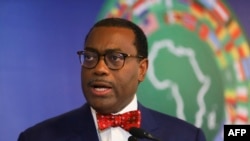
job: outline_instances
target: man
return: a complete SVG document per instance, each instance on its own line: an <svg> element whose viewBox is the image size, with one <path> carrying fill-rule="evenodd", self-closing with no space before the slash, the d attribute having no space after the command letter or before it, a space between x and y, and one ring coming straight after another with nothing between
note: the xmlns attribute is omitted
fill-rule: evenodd
<svg viewBox="0 0 250 141"><path fill-rule="evenodd" d="M204 133L201 130L186 122L181 120L149 109L141 105L137 100L136 93L138 85L144 80L148 65L148 57L147 40L143 32L138 26L131 22L124 19L116 18L107 18L96 23L89 32L86 37L83 51L77 51L82 67L81 73L82 89L87 102L81 107L72 111L40 123L28 129L20 134L18 141L106 141L120 141L135 140L139 136L131 138L131 127L141 128L154 136L153 139L163 141L205 141ZM121 114L125 114L124 118ZM143 138L143 135L138 138Z"/></svg>

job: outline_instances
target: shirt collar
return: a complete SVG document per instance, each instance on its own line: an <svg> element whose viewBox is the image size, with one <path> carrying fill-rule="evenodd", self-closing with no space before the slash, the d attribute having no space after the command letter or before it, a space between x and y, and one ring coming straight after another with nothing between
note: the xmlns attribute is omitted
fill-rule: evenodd
<svg viewBox="0 0 250 141"><path fill-rule="evenodd" d="M138 108L137 98L136 93L135 95L131 102L124 108L120 111L116 113L114 113L114 115L117 114L121 114L131 111L139 109ZM91 107L91 112L97 129L98 126L97 125L96 112L91 106L90 109Z"/></svg>

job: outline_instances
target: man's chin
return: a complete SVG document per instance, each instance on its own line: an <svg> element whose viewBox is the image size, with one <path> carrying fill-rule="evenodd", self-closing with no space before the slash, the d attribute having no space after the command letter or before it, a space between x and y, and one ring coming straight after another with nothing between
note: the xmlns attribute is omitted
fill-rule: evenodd
<svg viewBox="0 0 250 141"><path fill-rule="evenodd" d="M101 104L97 102L98 103L93 104L89 104L93 107L91 108L94 108L96 112L103 114L107 114L119 112L114 109L114 106L111 105L113 104Z"/></svg>

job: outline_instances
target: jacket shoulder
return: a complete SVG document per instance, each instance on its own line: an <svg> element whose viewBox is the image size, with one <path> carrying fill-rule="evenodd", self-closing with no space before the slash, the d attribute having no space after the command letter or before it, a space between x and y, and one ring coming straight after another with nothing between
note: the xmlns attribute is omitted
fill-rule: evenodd
<svg viewBox="0 0 250 141"><path fill-rule="evenodd" d="M66 139L70 136L74 136L74 134L80 131L84 130L82 126L84 125L89 126L83 122L87 122L82 119L89 119L88 123L91 123L91 114L85 114L88 113L89 107L85 105L81 107L62 114L45 120L32 126L28 128L19 135L18 141L34 141L32 140L41 141L53 141L59 139L57 138L62 138ZM89 118L86 117L90 116L89 117Z"/></svg>
<svg viewBox="0 0 250 141"><path fill-rule="evenodd" d="M184 141L182 140L191 141L206 141L205 136L201 128L199 128L188 122L173 116L145 107L141 105L141 108L144 113L142 113L144 117L144 122L142 122L146 124L145 128L151 128L151 132L157 137L161 140L169 140Z"/></svg>

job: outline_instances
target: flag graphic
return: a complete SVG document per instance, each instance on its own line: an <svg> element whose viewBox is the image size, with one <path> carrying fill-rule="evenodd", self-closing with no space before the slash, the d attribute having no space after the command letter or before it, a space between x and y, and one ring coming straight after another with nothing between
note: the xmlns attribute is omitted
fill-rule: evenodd
<svg viewBox="0 0 250 141"><path fill-rule="evenodd" d="M244 70L246 79L250 80L250 57L242 59L243 69Z"/></svg>
<svg viewBox="0 0 250 141"><path fill-rule="evenodd" d="M236 76L238 81L241 82L245 80L245 76L242 63L240 62L242 61L235 61L234 66Z"/></svg>
<svg viewBox="0 0 250 141"><path fill-rule="evenodd" d="M237 114L237 121L236 119L235 124L241 124L249 122L248 121L248 109L244 106L237 106L236 110Z"/></svg>
<svg viewBox="0 0 250 141"><path fill-rule="evenodd" d="M237 101L240 102L248 102L249 98L248 100L248 88L245 86L238 86L236 90L237 97Z"/></svg>
<svg viewBox="0 0 250 141"><path fill-rule="evenodd" d="M213 5L213 9L212 11L214 16L215 14L216 19L220 21L222 23L226 23L229 19L229 13L225 6L223 5L221 1L217 0L215 4Z"/></svg>
<svg viewBox="0 0 250 141"><path fill-rule="evenodd" d="M150 35L152 33L156 30L158 29L158 22L154 14L151 13L147 15L147 16L140 25L141 29L142 28L146 35Z"/></svg>
<svg viewBox="0 0 250 141"><path fill-rule="evenodd" d="M199 18L202 18L204 14L205 11L203 7L201 7L203 6L198 3L194 1L195 2L192 2L190 6L191 12L193 15Z"/></svg>

